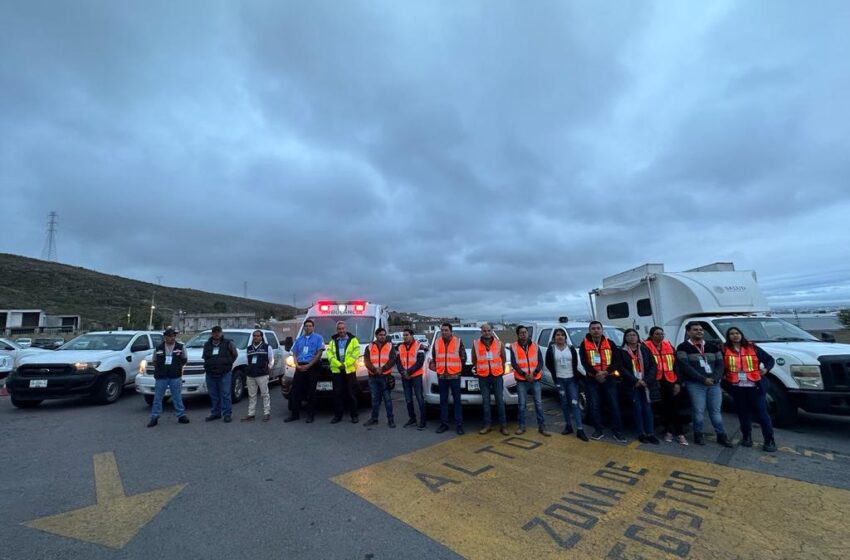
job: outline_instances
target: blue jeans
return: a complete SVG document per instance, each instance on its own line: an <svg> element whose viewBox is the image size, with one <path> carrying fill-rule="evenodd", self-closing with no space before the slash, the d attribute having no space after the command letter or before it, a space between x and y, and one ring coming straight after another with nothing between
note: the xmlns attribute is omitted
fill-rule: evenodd
<svg viewBox="0 0 850 560"><path fill-rule="evenodd" d="M208 392L212 403L211 416L232 416L232 400L231 396L232 384L232 372L229 372L224 375L219 377L214 377L208 374L205 376Z"/></svg>
<svg viewBox="0 0 850 560"><path fill-rule="evenodd" d="M424 424L426 420L425 403L423 391L423 376L421 375L408 379L402 378L402 385L409 418L415 421L416 417L414 406L414 396L418 405L420 416L420 423Z"/></svg>
<svg viewBox="0 0 850 560"><path fill-rule="evenodd" d="M571 410L577 431L583 429L582 414L579 404L579 390L578 381L574 378L557 378L560 404L566 427L571 427L570 414Z"/></svg>
<svg viewBox="0 0 850 560"><path fill-rule="evenodd" d="M632 396L634 420L636 429L640 435L654 435L655 430L653 412L650 401L645 388L633 388L633 392Z"/></svg>
<svg viewBox="0 0 850 560"><path fill-rule="evenodd" d="M501 426L506 426L507 424L504 400L503 386L504 386L502 375L496 376L488 375L490 376L479 377L479 384L482 400L483 419L485 425L490 426L492 421L491 414L491 393L495 398L497 411L499 422Z"/></svg>
<svg viewBox="0 0 850 560"><path fill-rule="evenodd" d="M380 412L381 399L385 404L386 412L388 421L393 421L394 419L391 398L391 392L388 386L387 376L383 375L369 375L368 379L368 383L371 395L371 403L372 409L371 418L378 419Z"/></svg>
<svg viewBox="0 0 850 560"><path fill-rule="evenodd" d="M448 412L448 398L450 390L452 395L454 412L454 419L457 427L461 427L463 423L460 381L459 377L448 379L438 379L440 398L440 415L441 423L448 425L449 421Z"/></svg>
<svg viewBox="0 0 850 560"><path fill-rule="evenodd" d="M762 379L755 387L739 387L733 384L729 387L734 400L739 418L742 435L751 438L753 416L760 425L764 441L768 442L774 438L773 426L767 409L765 393L766 389L765 385L766 381Z"/></svg>
<svg viewBox="0 0 850 560"><path fill-rule="evenodd" d="M517 387L519 403L518 404L518 426L524 428L526 425L526 415L527 395L529 390L532 390L535 412L538 425L541 429L545 424L542 406L542 385L540 381L532 383L525 381L517 381Z"/></svg>
<svg viewBox="0 0 850 560"><path fill-rule="evenodd" d="M707 406L709 417L717 435L726 433L722 422L721 410L722 398L722 391L719 383L709 386L699 382L694 382L688 381L687 388L692 402L693 422L693 428L694 434L703 434L704 413Z"/></svg>
<svg viewBox="0 0 850 560"><path fill-rule="evenodd" d="M155 379L155 391L154 398L151 410L151 418L157 418L161 415L163 406L162 405L166 390L169 388L176 415L180 417L185 415L185 408L183 404L181 392L182 388L182 379L178 377L176 378L169 378Z"/></svg>
<svg viewBox="0 0 850 560"><path fill-rule="evenodd" d="M618 383L610 376L607 377L604 383L599 383L590 375L585 383L586 395L589 403L592 423L595 429L600 432L604 429L601 419L601 402L604 398L608 405L612 430L618 432L622 431L622 422L618 398Z"/></svg>

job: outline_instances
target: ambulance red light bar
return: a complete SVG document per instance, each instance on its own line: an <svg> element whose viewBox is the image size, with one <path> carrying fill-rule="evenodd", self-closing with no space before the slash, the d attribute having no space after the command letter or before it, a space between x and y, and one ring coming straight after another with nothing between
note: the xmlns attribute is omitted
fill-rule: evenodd
<svg viewBox="0 0 850 560"><path fill-rule="evenodd" d="M333 301L319 301L315 303L319 313L324 314L342 313L343 314L348 313L363 314L366 310L367 302L365 301L337 302Z"/></svg>

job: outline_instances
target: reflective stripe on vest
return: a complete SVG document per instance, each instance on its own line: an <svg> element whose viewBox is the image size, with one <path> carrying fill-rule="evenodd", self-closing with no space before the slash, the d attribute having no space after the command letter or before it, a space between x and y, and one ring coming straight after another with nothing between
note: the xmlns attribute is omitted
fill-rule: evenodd
<svg viewBox="0 0 850 560"><path fill-rule="evenodd" d="M607 337L603 337L598 350L594 342L585 339L583 343L585 347L585 351L589 362L591 366L599 371L605 371L611 363L612 353L610 345Z"/></svg>
<svg viewBox="0 0 850 560"><path fill-rule="evenodd" d="M398 346L399 358L401 364L405 371L415 366L420 346L418 342L414 341L408 349L406 344L403 343ZM421 368L409 375L412 377L422 376L423 372L423 368Z"/></svg>
<svg viewBox="0 0 850 560"><path fill-rule="evenodd" d="M435 346L437 359L436 370L439 375L457 375L461 373L462 369L462 363L459 354L459 350L460 340L453 336L447 347L443 338L439 337Z"/></svg>
<svg viewBox="0 0 850 560"><path fill-rule="evenodd" d="M657 367L656 379L661 380L663 376L668 382L672 383L676 382L677 378L674 368L675 360L675 351L670 342L666 340L662 340L660 352L653 342L649 338L643 343L649 349L656 361Z"/></svg>
<svg viewBox="0 0 850 560"><path fill-rule="evenodd" d="M517 380L522 381L526 381L526 372L533 372L538 366L538 346L533 342L529 344L527 352L519 343L511 347L514 353L516 364L520 369L514 369L514 375ZM539 380L542 376L542 372L537 372L534 376L534 380Z"/></svg>
<svg viewBox="0 0 850 560"><path fill-rule="evenodd" d="M760 381L761 377L759 366L759 362L754 345L745 347L741 345L740 354L725 345L724 348L726 371L726 378L730 383L735 384L739 383L739 372L744 371L748 380L754 382Z"/></svg>
<svg viewBox="0 0 850 560"><path fill-rule="evenodd" d="M476 371L477 375L482 377L491 376L500 376L504 374L504 365L501 358L501 342L497 339L493 338L489 350L485 345L480 338L476 341ZM488 352L490 356L488 359Z"/></svg>
<svg viewBox="0 0 850 560"><path fill-rule="evenodd" d="M382 372L382 368L389 362L390 352L392 348L392 344L386 341L380 349L377 344L373 342L370 347L370 360L380 374L381 373L391 375L391 369L386 372Z"/></svg>

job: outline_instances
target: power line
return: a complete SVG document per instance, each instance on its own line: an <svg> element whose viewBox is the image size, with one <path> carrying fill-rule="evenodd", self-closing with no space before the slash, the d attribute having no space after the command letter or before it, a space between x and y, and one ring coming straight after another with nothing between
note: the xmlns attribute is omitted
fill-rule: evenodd
<svg viewBox="0 0 850 560"><path fill-rule="evenodd" d="M57 228L58 224L57 219L58 214L54 211L51 211L48 215L48 228L45 242L42 253L42 259L49 261L56 262L58 258L56 242Z"/></svg>

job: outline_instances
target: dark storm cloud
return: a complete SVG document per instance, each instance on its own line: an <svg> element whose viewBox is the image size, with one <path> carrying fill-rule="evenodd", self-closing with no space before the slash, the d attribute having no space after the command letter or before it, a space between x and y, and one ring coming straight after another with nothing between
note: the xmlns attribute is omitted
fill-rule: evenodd
<svg viewBox="0 0 850 560"><path fill-rule="evenodd" d="M586 292L607 275L647 262L664 262L674 271L723 259L758 271L772 302L850 300L850 281L842 264L850 255L842 225L849 207L848 112L838 92L848 91L846 5L698 3L616 3L604 4L489 2L317 2L155 2L137 6L107 2L18 2L0 7L4 30L0 37L0 179L7 223L0 250L39 256L47 211L59 211L61 261L151 281L162 274L166 284L239 294L246 279L252 296L302 304L317 297L366 297L407 311L490 318L586 313Z"/></svg>

